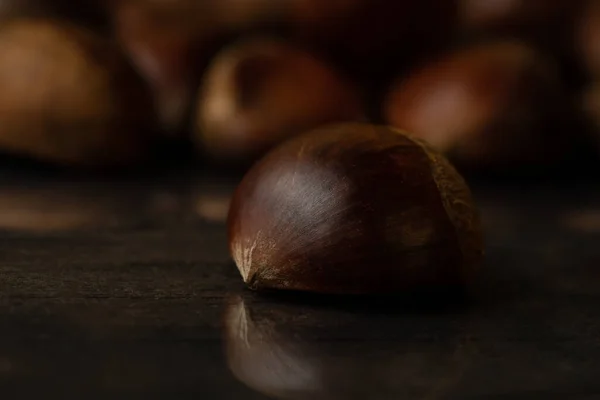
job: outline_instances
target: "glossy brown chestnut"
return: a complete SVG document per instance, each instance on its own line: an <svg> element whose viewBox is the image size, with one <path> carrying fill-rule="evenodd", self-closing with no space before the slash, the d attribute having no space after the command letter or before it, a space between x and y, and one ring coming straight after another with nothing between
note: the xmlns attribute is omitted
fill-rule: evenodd
<svg viewBox="0 0 600 400"><path fill-rule="evenodd" d="M216 57L206 73L199 95L195 121L195 140L214 160L243 163L254 160L279 142L298 133L325 123L363 119L363 112L358 94L332 67L308 53L281 42L265 39L252 39L226 49Z"/></svg>
<svg viewBox="0 0 600 400"><path fill-rule="evenodd" d="M570 143L577 134L573 126L574 114L557 72L551 63L530 47L519 42L503 41L465 48L424 66L398 81L391 89L384 104L384 118L390 125L409 131L427 141L435 148L447 154L460 168L505 170L529 166L537 166L555 162L566 154Z"/></svg>
<svg viewBox="0 0 600 400"><path fill-rule="evenodd" d="M66 23L40 19L18 19L0 26L0 136L0 148L8 152L60 163L96 167L120 165L136 161L144 155L150 138L154 114L149 95L141 80L118 51L110 42L93 33Z"/></svg>
<svg viewBox="0 0 600 400"><path fill-rule="evenodd" d="M446 159L423 144L398 131L384 127L349 123L320 128L286 142L271 152L248 172L235 193L228 217L229 246L236 264L248 286L254 289L278 289L345 294L358 294L388 292L459 285L469 282L478 268L482 254L482 240L478 215L467 185Z"/></svg>

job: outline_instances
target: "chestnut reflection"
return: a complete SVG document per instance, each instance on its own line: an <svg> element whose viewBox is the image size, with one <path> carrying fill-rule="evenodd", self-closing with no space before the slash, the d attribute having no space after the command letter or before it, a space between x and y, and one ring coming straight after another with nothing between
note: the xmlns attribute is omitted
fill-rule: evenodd
<svg viewBox="0 0 600 400"><path fill-rule="evenodd" d="M206 220L212 222L226 222L231 200L231 195L226 193L211 193L209 194L201 194L197 197L195 208L197 215Z"/></svg>
<svg viewBox="0 0 600 400"><path fill-rule="evenodd" d="M27 186L6 185L0 187L0 229L36 233L75 230L88 228L107 227L125 224L126 216L131 217L127 210L133 208L131 201L138 203L132 199L124 199L105 190L87 185L75 184L71 185L53 184L31 184Z"/></svg>
<svg viewBox="0 0 600 400"><path fill-rule="evenodd" d="M233 298L225 313L224 326L224 340L228 366L235 377L250 388L276 399L366 399L377 393L377 399L426 398L451 391L458 382L470 361L471 348L463 342L462 331L449 323L432 332L423 322L423 314L418 318L407 315L403 317L381 314L353 312L330 308L301 306L293 303L259 303L252 298Z"/></svg>

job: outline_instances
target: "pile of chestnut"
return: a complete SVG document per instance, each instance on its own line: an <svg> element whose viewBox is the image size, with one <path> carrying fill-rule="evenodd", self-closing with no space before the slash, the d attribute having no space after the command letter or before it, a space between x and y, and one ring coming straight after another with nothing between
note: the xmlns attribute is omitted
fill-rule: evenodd
<svg viewBox="0 0 600 400"><path fill-rule="evenodd" d="M600 149L600 2L596 0L153 0L4 0L0 2L0 152L76 168L123 168L151 161L167 143L186 146L211 169L252 167L238 189L228 217L232 255L250 287L353 293L394 290L412 286L463 283L471 279L483 253L479 221L466 184L458 172L492 173L559 170Z"/></svg>

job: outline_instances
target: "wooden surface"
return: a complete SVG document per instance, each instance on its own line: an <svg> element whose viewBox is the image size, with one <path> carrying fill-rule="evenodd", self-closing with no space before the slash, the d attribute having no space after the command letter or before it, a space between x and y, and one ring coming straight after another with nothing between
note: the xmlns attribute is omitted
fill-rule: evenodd
<svg viewBox="0 0 600 400"><path fill-rule="evenodd" d="M487 231L487 265L475 291L466 298L391 298L368 301L360 299L337 300L300 296L260 296L245 290L227 251L223 217L233 180L208 176L173 174L169 177L94 181L81 178L36 178L29 174L3 174L0 187L0 392L3 399L53 398L72 399L332 399L600 399L600 192L591 183L566 187L476 187Z"/></svg>

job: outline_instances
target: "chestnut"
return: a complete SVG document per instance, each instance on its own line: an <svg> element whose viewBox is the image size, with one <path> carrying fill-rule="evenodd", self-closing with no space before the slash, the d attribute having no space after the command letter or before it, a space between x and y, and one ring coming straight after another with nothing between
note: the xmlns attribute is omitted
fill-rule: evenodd
<svg viewBox="0 0 600 400"><path fill-rule="evenodd" d="M210 10L205 2L182 0L167 2L153 2L130 0L123 0L110 7L116 38L136 68L148 83L152 91L163 131L170 136L181 136L185 135L193 98L203 65L207 62L213 45L217 40L218 34L216 23L212 21Z"/></svg>
<svg viewBox="0 0 600 400"><path fill-rule="evenodd" d="M147 88L113 43L90 31L67 23L46 19L16 19L0 25L0 88L0 149L6 152L58 163L91 167L107 167L123 165L138 161L146 155L154 127L153 110Z"/></svg>
<svg viewBox="0 0 600 400"><path fill-rule="evenodd" d="M562 84L557 69L552 62L530 46L517 41L499 41L468 46L450 53L413 71L393 84L384 102L383 113L385 121L394 126L408 131L430 143L433 147L446 154L460 169L505 171L528 167L539 167L557 163L569 153L570 143L575 142L577 130L573 129L576 113Z"/></svg>
<svg viewBox="0 0 600 400"><path fill-rule="evenodd" d="M235 262L246 284L253 289L275 289L305 291L332 294L360 294L458 287L470 283L480 263L483 251L479 217L466 183L445 158L415 139L386 127L359 123L345 123L322 127L290 140L275 149L249 171L235 192L228 216L229 247Z"/></svg>
<svg viewBox="0 0 600 400"><path fill-rule="evenodd" d="M576 41L575 45L581 57L583 65L588 75L597 79L600 78L600 2L594 0L590 0L586 4L582 11L577 25L576 36Z"/></svg>
<svg viewBox="0 0 600 400"><path fill-rule="evenodd" d="M401 1L377 0L217 0L207 0L215 19L223 29L235 32L268 32L275 33L320 54L325 54L338 63L347 71L365 79L369 83L389 69L392 62L400 62L426 51L431 45L443 42L454 27L454 1L441 0ZM401 46L402 52L394 51Z"/></svg>
<svg viewBox="0 0 600 400"><path fill-rule="evenodd" d="M327 63L302 50L274 39L255 38L235 44L223 50L212 62L205 74L198 98L195 120L195 141L214 161L244 164L255 160L281 141L305 130L327 123L363 119L364 114L359 96L354 87Z"/></svg>

